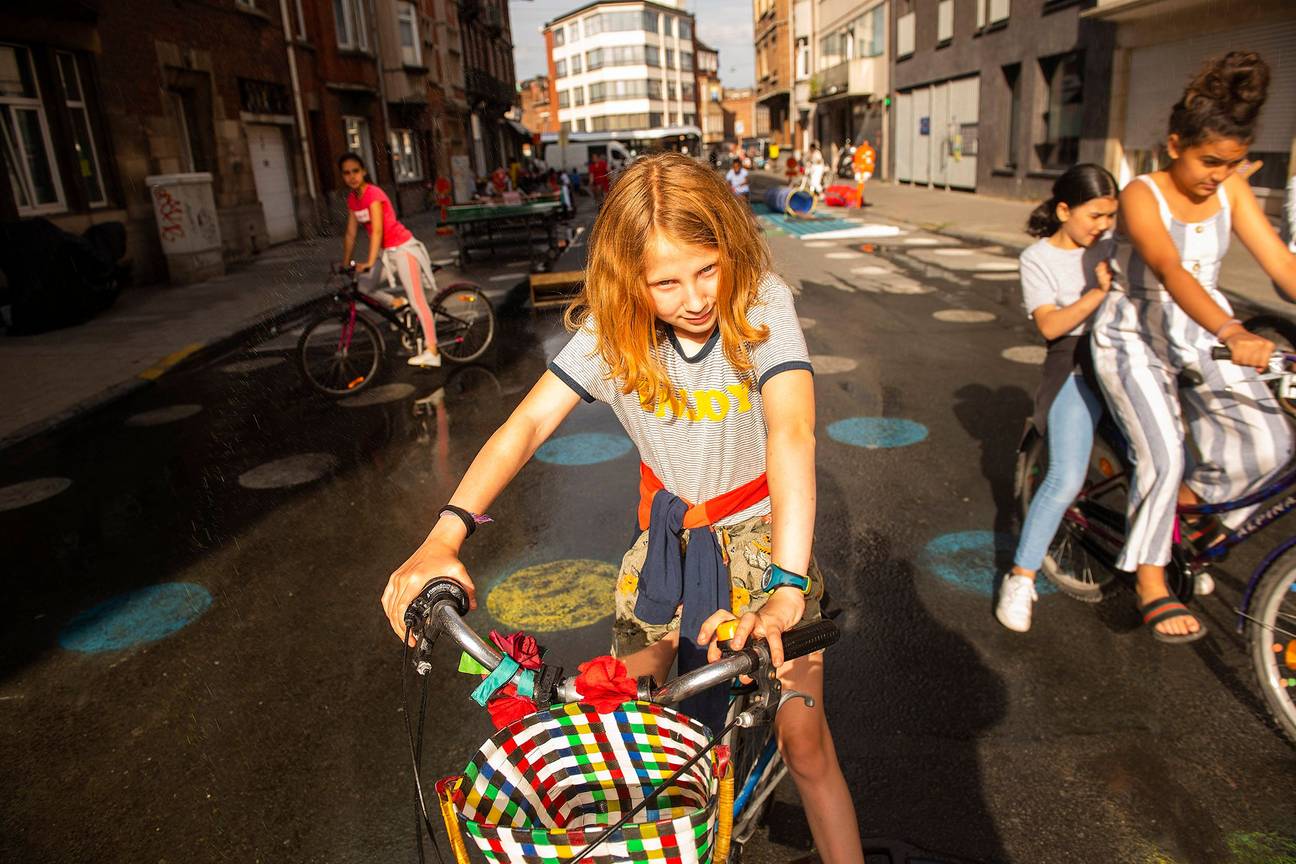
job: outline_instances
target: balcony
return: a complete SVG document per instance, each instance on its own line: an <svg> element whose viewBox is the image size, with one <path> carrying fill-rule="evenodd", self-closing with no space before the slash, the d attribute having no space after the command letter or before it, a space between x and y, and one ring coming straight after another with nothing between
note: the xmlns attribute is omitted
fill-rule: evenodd
<svg viewBox="0 0 1296 864"><path fill-rule="evenodd" d="M885 93L889 88L885 56L858 58L840 63L819 72L811 79L809 88L811 101L822 101L850 96L867 96Z"/></svg>
<svg viewBox="0 0 1296 864"><path fill-rule="evenodd" d="M466 89L471 102L483 101L493 108L503 111L514 105L516 93L514 85L500 80L480 69L469 69L466 73Z"/></svg>

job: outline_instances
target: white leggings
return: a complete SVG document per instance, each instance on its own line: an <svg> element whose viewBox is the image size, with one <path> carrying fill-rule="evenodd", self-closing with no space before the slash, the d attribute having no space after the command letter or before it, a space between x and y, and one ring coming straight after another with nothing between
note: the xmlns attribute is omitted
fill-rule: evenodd
<svg viewBox="0 0 1296 864"><path fill-rule="evenodd" d="M373 269L360 277L360 289L390 303L395 299L392 295L378 287L385 274L388 286L394 289L398 279L412 307L418 316L427 350L435 350L436 342L434 318L426 297L425 284L434 285L429 256L423 243L415 238L401 245L384 249Z"/></svg>

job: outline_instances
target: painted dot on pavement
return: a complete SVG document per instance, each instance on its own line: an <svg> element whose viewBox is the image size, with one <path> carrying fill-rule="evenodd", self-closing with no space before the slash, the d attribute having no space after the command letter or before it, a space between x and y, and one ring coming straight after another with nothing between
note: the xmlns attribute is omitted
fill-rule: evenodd
<svg viewBox="0 0 1296 864"><path fill-rule="evenodd" d="M1044 363L1048 350L1042 346L1030 345L1028 346L1015 346L1004 350L1001 355L1005 359L1019 363L1031 365L1040 365Z"/></svg>
<svg viewBox="0 0 1296 864"><path fill-rule="evenodd" d="M944 256L968 256L974 254L973 250L958 248L946 248L934 250L932 254Z"/></svg>
<svg viewBox="0 0 1296 864"><path fill-rule="evenodd" d="M522 272L510 272L489 277L489 281L494 282L500 282L512 280L520 280L528 275Z"/></svg>
<svg viewBox="0 0 1296 864"><path fill-rule="evenodd" d="M862 253L849 251L842 251L829 253L824 257L831 259L839 259L843 260L848 259L854 259L863 257Z"/></svg>
<svg viewBox="0 0 1296 864"><path fill-rule="evenodd" d="M570 630L595 624L611 614L617 567L607 562L587 559L567 559L529 566L513 572L491 588L485 604L491 615L505 627L535 632L553 632Z"/></svg>
<svg viewBox="0 0 1296 864"><path fill-rule="evenodd" d="M53 497L68 489L72 484L71 479L60 477L50 477L34 479L0 487L0 512L18 509L35 504Z"/></svg>
<svg viewBox="0 0 1296 864"><path fill-rule="evenodd" d="M798 320L802 329L806 330L814 328L817 324L817 320L812 318L803 317L799 317Z"/></svg>
<svg viewBox="0 0 1296 864"><path fill-rule="evenodd" d="M231 374L240 374L270 368L286 362L286 358L280 357L266 357L234 362L220 367L220 371Z"/></svg>
<svg viewBox="0 0 1296 864"><path fill-rule="evenodd" d="M595 464L619 458L631 450L633 446L630 440L624 435L601 433L577 433L550 439L536 451L536 458L546 463L571 466L579 466Z"/></svg>
<svg viewBox="0 0 1296 864"><path fill-rule="evenodd" d="M878 275L887 274L893 272L892 268L879 265L865 265L858 267L852 268L850 272L856 275Z"/></svg>
<svg viewBox="0 0 1296 864"><path fill-rule="evenodd" d="M943 242L934 238L920 237L909 237L902 240L903 243L907 245L938 245ZM947 242L954 242L952 241L944 241Z"/></svg>
<svg viewBox="0 0 1296 864"><path fill-rule="evenodd" d="M901 295L917 295L934 293L935 288L905 277L893 276L878 282L886 293Z"/></svg>
<svg viewBox="0 0 1296 864"><path fill-rule="evenodd" d="M933 317L941 321L955 323L980 323L992 321L996 318L992 313L980 311L963 309L947 309L933 313Z"/></svg>
<svg viewBox="0 0 1296 864"><path fill-rule="evenodd" d="M857 368L858 362L852 358L832 355L811 355L810 360L816 374L838 374L852 371Z"/></svg>
<svg viewBox="0 0 1296 864"><path fill-rule="evenodd" d="M1017 261L985 261L974 264L974 269L978 271L1000 271L1007 272L1011 271L1016 272L1019 268Z"/></svg>
<svg viewBox="0 0 1296 864"><path fill-rule="evenodd" d="M983 530L973 530L940 535L927 544L922 555L922 564L935 575L954 586L988 597L993 595L1000 573L997 564L1010 560L1016 548L1016 540L1011 535ZM1057 590L1045 578L1036 579L1036 590L1041 596L1053 593Z"/></svg>
<svg viewBox="0 0 1296 864"><path fill-rule="evenodd" d="M408 383L400 382L382 385L363 391L358 394L340 399L337 405L348 408L364 407L396 401L406 398L415 391L415 387Z"/></svg>
<svg viewBox="0 0 1296 864"><path fill-rule="evenodd" d="M178 404L135 414L127 418L125 425L135 427L147 427L163 425L181 420L196 415L203 410L201 405L191 404Z"/></svg>
<svg viewBox="0 0 1296 864"><path fill-rule="evenodd" d="M868 449L896 448L919 443L928 438L928 430L924 425L907 419L879 417L853 417L831 423L827 428L828 436L838 442Z"/></svg>
<svg viewBox="0 0 1296 864"><path fill-rule="evenodd" d="M63 629L59 637L60 646L67 650L85 653L94 653L121 650L135 645L157 641L175 633L205 613L212 604L212 596L205 588L197 584L180 582L154 585L112 598L75 616Z"/></svg>
<svg viewBox="0 0 1296 864"><path fill-rule="evenodd" d="M338 464L337 458L329 454L321 453L306 453L287 457L263 464L240 475L238 481L241 487L252 489L265 489L284 488L308 483L320 478L334 469Z"/></svg>
<svg viewBox="0 0 1296 864"><path fill-rule="evenodd" d="M837 244L831 241L808 241L803 244L810 248L828 248L836 246Z"/></svg>

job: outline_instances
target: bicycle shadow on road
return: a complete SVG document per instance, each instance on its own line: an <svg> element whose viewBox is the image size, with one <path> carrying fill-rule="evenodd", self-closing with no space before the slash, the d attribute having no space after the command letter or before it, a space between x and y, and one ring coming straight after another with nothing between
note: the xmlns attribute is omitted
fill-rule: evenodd
<svg viewBox="0 0 1296 864"><path fill-rule="evenodd" d="M828 609L843 631L840 643L827 654L826 700L840 760L853 795L864 836L893 836L942 854L981 861L1007 860L990 806L984 796L977 744L979 736L999 723L1006 713L1006 690L999 676L982 662L971 642L934 619L917 593L915 566L894 549L895 533L883 525L865 527L855 499L826 472L820 472L816 557L825 572L829 595Z"/></svg>

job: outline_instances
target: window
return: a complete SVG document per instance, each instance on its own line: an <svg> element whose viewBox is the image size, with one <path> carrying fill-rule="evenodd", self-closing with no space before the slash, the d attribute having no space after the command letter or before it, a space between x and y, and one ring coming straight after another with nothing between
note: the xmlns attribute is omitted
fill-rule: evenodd
<svg viewBox="0 0 1296 864"><path fill-rule="evenodd" d="M658 47L654 46L646 46L645 51L645 64L652 67L660 67L660 51Z"/></svg>
<svg viewBox="0 0 1296 864"><path fill-rule="evenodd" d="M915 13L911 12L897 19L897 57L902 58L913 54L915 42Z"/></svg>
<svg viewBox="0 0 1296 864"><path fill-rule="evenodd" d="M569 91L564 90L562 91L558 91L558 102L559 108L566 108L570 107L570 98Z"/></svg>
<svg viewBox="0 0 1296 864"><path fill-rule="evenodd" d="M294 0L297 27L296 32L297 40L306 41L308 37L306 27L306 23L302 5L302 0Z"/></svg>
<svg viewBox="0 0 1296 864"><path fill-rule="evenodd" d="M640 129L649 125L649 115L645 113L637 114L607 115L589 118L589 131L608 131Z"/></svg>
<svg viewBox="0 0 1296 864"><path fill-rule="evenodd" d="M1009 126L1003 151L1004 161L1004 167L1015 169L1018 163L1018 140L1020 131L1021 97L1021 64L1011 64L1002 68L1005 85L1008 91L1010 103Z"/></svg>
<svg viewBox="0 0 1296 864"><path fill-rule="evenodd" d="M679 37L682 39L692 39L692 26L689 20L682 18L678 21Z"/></svg>
<svg viewBox="0 0 1296 864"><path fill-rule="evenodd" d="M565 45L565 38L566 28L560 27L553 30L553 43L555 47L561 47Z"/></svg>
<svg viewBox="0 0 1296 864"><path fill-rule="evenodd" d="M660 14L654 11L644 10L642 14L642 30L655 34L659 32L660 18Z"/></svg>
<svg viewBox="0 0 1296 864"><path fill-rule="evenodd" d="M667 83L667 98L673 101L678 99L678 88L676 82L671 81Z"/></svg>
<svg viewBox="0 0 1296 864"><path fill-rule="evenodd" d="M690 81L681 83L681 96L683 100L690 102L695 101L696 95L695 84Z"/></svg>
<svg viewBox="0 0 1296 864"><path fill-rule="evenodd" d="M656 128L662 125L662 112L649 112L648 118L650 127Z"/></svg>
<svg viewBox="0 0 1296 864"><path fill-rule="evenodd" d="M796 52L796 77L799 79L807 77L809 73L810 56L809 41L808 37L800 37L797 39Z"/></svg>
<svg viewBox="0 0 1296 864"><path fill-rule="evenodd" d="M418 67L422 65L421 48L419 36L417 10L412 2L397 2L397 19L401 57L403 65Z"/></svg>
<svg viewBox="0 0 1296 864"><path fill-rule="evenodd" d="M61 184L54 167L54 158L48 127L27 49L19 46L0 45L0 143L19 212L23 214L61 210L64 205Z"/></svg>
<svg viewBox="0 0 1296 864"><path fill-rule="evenodd" d="M172 109L176 119L182 167L185 172L196 172L210 170L210 165L201 136L203 126L198 115L194 91L189 89L168 90Z"/></svg>
<svg viewBox="0 0 1296 864"><path fill-rule="evenodd" d="M693 71L694 67L694 56L692 52L681 52L680 56L681 66L680 68L684 71Z"/></svg>
<svg viewBox="0 0 1296 864"><path fill-rule="evenodd" d="M625 80L597 82L589 86L589 100L591 104L626 99L646 98L652 96L651 87L652 81L642 80Z"/></svg>
<svg viewBox="0 0 1296 864"><path fill-rule="evenodd" d="M674 36L675 32L675 17L667 15L664 20L665 26L663 33L667 36Z"/></svg>
<svg viewBox="0 0 1296 864"><path fill-rule="evenodd" d="M601 16L597 14L588 17L583 21L584 31L584 36L587 37L597 34L601 32Z"/></svg>
<svg viewBox="0 0 1296 864"><path fill-rule="evenodd" d="M567 40L570 42L577 42L580 38L580 28L578 23L572 23L567 29Z"/></svg>
<svg viewBox="0 0 1296 864"><path fill-rule="evenodd" d="M581 74L582 70L582 63L580 55L573 55L570 59L570 74L575 75Z"/></svg>
<svg viewBox="0 0 1296 864"><path fill-rule="evenodd" d="M662 82L658 79L649 79L647 83L647 94L649 98L661 100L663 91Z"/></svg>
<svg viewBox="0 0 1296 864"><path fill-rule="evenodd" d="M937 11L937 46L951 43L953 36L953 0L940 0Z"/></svg>
<svg viewBox="0 0 1296 864"><path fill-rule="evenodd" d="M974 0L976 8L976 25L978 29L991 25L1006 21L1010 13L1010 0Z"/></svg>
<svg viewBox="0 0 1296 864"><path fill-rule="evenodd" d="M586 53L586 68L590 71L596 70L602 68L603 64L603 49L596 49Z"/></svg>
<svg viewBox="0 0 1296 864"><path fill-rule="evenodd" d="M1048 169L1064 169L1077 162L1083 119L1083 52L1073 52L1041 60L1040 65L1043 75L1048 102L1043 118L1044 134L1036 147L1042 167Z"/></svg>
<svg viewBox="0 0 1296 864"><path fill-rule="evenodd" d="M376 171L373 159L369 125L366 118L355 116L344 116L344 138L347 151L360 155L364 161L365 167L370 174L371 181L377 179L372 172Z"/></svg>
<svg viewBox="0 0 1296 864"><path fill-rule="evenodd" d="M417 181L423 179L423 168L419 153L417 132L406 129L393 129L389 136L389 140L394 172L397 183Z"/></svg>
<svg viewBox="0 0 1296 864"><path fill-rule="evenodd" d="M583 106L585 104L584 89L583 87L576 87L570 90L572 106L577 107Z"/></svg>
<svg viewBox="0 0 1296 864"><path fill-rule="evenodd" d="M669 48L665 50L666 66L669 69L677 68L675 57L675 50Z"/></svg>
<svg viewBox="0 0 1296 864"><path fill-rule="evenodd" d="M338 44L341 49L367 51L369 46L366 22L364 14L364 0L333 0L333 5Z"/></svg>
<svg viewBox="0 0 1296 864"><path fill-rule="evenodd" d="M879 4L863 17L862 21L864 25L861 29L861 41L859 56L873 57L881 56L884 50L885 38L885 4Z"/></svg>
<svg viewBox="0 0 1296 864"><path fill-rule="evenodd" d="M555 74L557 78L562 78L567 76L567 64L566 60L558 60L555 64ZM594 68L592 62L590 68Z"/></svg>
<svg viewBox="0 0 1296 864"><path fill-rule="evenodd" d="M58 52L57 56L60 75L66 105L70 116L78 173L84 185L88 202L92 205L103 205L107 203L97 151L93 139L84 91L76 58L72 53Z"/></svg>

